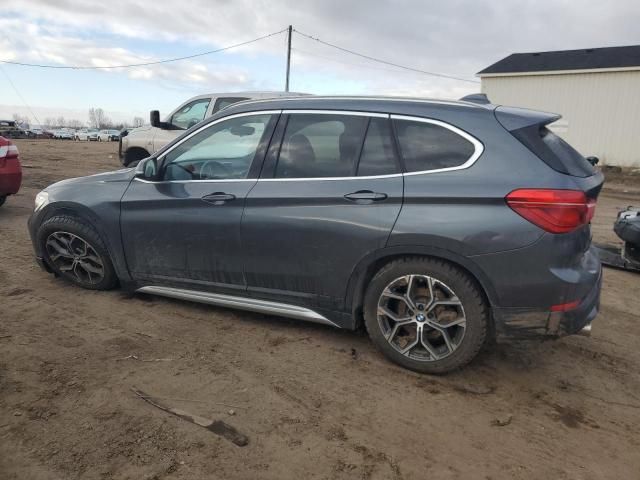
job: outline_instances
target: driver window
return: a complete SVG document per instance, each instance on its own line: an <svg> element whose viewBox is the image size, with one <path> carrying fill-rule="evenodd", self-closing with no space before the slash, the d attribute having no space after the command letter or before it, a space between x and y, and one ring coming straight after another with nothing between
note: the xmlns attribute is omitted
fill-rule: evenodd
<svg viewBox="0 0 640 480"><path fill-rule="evenodd" d="M167 154L165 159L166 169L164 175L164 180L202 180L243 179L247 177L255 155L272 115L265 114L239 117L220 122L205 129L185 141Z"/></svg>
<svg viewBox="0 0 640 480"><path fill-rule="evenodd" d="M172 115L170 123L176 127L183 129L188 129L195 125L204 119L206 113L211 99L209 98L195 100L187 104L174 114Z"/></svg>

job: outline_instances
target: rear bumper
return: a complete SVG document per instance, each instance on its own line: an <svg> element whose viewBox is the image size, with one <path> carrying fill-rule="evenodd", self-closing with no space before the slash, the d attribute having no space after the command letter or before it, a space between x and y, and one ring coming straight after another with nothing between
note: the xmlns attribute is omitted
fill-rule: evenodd
<svg viewBox="0 0 640 480"><path fill-rule="evenodd" d="M0 196L15 194L19 191L21 185L22 175L21 171L13 171L7 172L0 169Z"/></svg>
<svg viewBox="0 0 640 480"><path fill-rule="evenodd" d="M496 336L498 340L504 340L520 338L547 337L556 337L577 334L588 334L592 323L599 311L602 279L602 272L600 268L596 282L576 307L566 311L544 311L521 308L493 308L492 311L496 329Z"/></svg>

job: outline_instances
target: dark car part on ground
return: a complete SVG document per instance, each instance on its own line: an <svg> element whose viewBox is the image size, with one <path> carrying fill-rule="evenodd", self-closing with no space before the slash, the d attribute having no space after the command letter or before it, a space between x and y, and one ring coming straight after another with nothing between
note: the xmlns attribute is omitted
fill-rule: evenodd
<svg viewBox="0 0 640 480"><path fill-rule="evenodd" d="M590 223L603 180L602 174L572 148L545 128L557 115L478 103L376 98L308 97L245 102L230 107L188 130L133 169L67 180L48 187L38 195L29 227L38 261L43 267L84 288L105 289L118 285L129 290L291 317L349 329L365 325L373 342L392 361L419 372L444 373L467 364L490 339L539 336L554 337L588 331L600 305L601 265L591 245Z"/></svg>
<svg viewBox="0 0 640 480"><path fill-rule="evenodd" d="M636 208L629 206L626 210L619 212L617 219L614 225L614 232L625 242L622 248L612 245L597 245L602 263L608 266L639 272L640 272L640 208Z"/></svg>
<svg viewBox="0 0 640 480"><path fill-rule="evenodd" d="M0 135L0 207L4 204L8 195L16 194L20 189L22 178L22 170L20 162L18 148L9 140Z"/></svg>

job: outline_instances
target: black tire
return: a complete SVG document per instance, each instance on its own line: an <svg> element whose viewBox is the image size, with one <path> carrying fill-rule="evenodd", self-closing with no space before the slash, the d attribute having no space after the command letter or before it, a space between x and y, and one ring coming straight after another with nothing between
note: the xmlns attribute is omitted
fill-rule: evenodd
<svg viewBox="0 0 640 480"><path fill-rule="evenodd" d="M380 269L370 282L365 295L364 312L365 325L372 341L388 359L406 368L420 373L439 374L447 373L462 367L475 358L489 338L489 310L483 295L476 283L468 274L450 263L438 259L419 257L406 257L391 262ZM410 275L426 276L443 283L453 291L461 304L466 320L461 341L448 355L438 359L418 360L405 355L392 346L393 332L389 342L385 336L381 322L378 318L378 303L385 288L401 277Z"/></svg>
<svg viewBox="0 0 640 480"><path fill-rule="evenodd" d="M6 195L4 196L0 196L0 208L6 201L7 197Z"/></svg>
<svg viewBox="0 0 640 480"><path fill-rule="evenodd" d="M141 160L150 156L149 152L141 148L137 147L133 147L124 152L123 162L122 162L125 167L135 166Z"/></svg>
<svg viewBox="0 0 640 480"><path fill-rule="evenodd" d="M85 289L98 290L108 290L114 288L118 283L118 279L107 249L99 234L89 225L75 217L64 215L59 215L46 220L39 228L37 232L37 238L45 261L57 275L70 282ZM102 269L102 278L96 282L83 281L74 274L61 270L59 265L51 259L46 243L50 236L55 233L70 234L87 243L96 253L101 263Z"/></svg>

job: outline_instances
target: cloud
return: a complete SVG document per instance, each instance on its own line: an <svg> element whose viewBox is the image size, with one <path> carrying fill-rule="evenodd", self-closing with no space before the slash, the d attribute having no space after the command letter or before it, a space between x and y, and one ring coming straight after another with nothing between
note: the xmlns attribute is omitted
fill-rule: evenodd
<svg viewBox="0 0 640 480"><path fill-rule="evenodd" d="M67 28L44 27L32 22L26 22L16 19L0 18L0 27L3 37L0 41L0 60L18 61L27 63L46 64L65 66L82 66L105 67L116 65L153 62L159 60L157 56L145 55L120 47L106 45L102 42L90 40ZM214 72L205 65L196 61L181 61L178 69L172 64L164 64L128 69L103 69L106 73L123 74L135 79L162 81L179 84L212 85L222 89L235 88L249 84L247 72L233 65L218 64Z"/></svg>
<svg viewBox="0 0 640 480"><path fill-rule="evenodd" d="M640 17L640 1L622 0L595 3L587 0L556 0L549 4L536 0L450 0L446 2L345 0L185 0L178 2L131 0L113 0L97 3L86 9L86 0L26 0L4 6L0 32L15 16L21 26L10 31L11 43L0 50L0 56L22 59L103 65L159 58L130 50L105 46L94 39L95 34L112 36L117 40L135 40L180 46L186 53L229 45L282 29L291 23L298 30L362 53L424 70L471 78L476 72L513 52L608 46L637 43L637 24ZM478 90L479 86L389 68L343 53L296 35L294 41L293 85L309 86L312 93L343 88L342 93L408 94L452 97ZM149 81L178 82L215 85L219 89L255 88L276 73L222 63L210 71L204 59L199 62L187 62L115 73ZM234 50L245 58L258 60L264 55L284 57L284 35ZM230 57L216 54L216 61Z"/></svg>

